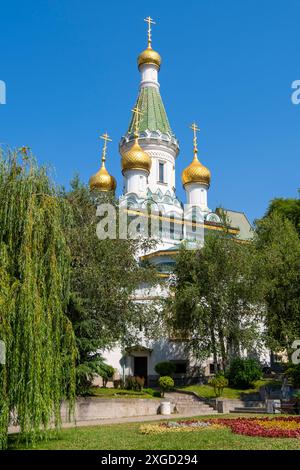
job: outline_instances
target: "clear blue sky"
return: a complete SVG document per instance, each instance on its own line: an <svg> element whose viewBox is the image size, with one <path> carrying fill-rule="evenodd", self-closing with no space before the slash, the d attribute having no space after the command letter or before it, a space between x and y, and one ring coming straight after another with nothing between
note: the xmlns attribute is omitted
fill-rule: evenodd
<svg viewBox="0 0 300 470"><path fill-rule="evenodd" d="M217 205L246 212L250 220L262 216L272 197L296 197L299 186L300 107L291 103L291 82L300 78L299 39L300 2L296 0L222 0L156 1L147 2L133 1L59 0L0 1L0 79L7 83L7 105L0 105L0 142L15 147L29 145L40 163L50 163L54 168L57 182L66 185L77 171L85 182L98 169L100 152L99 134L107 130L114 140L109 148L108 168L117 177L119 192L122 187L118 146L119 139L126 130L138 91L139 75L136 64L137 55L146 46L146 25L142 19L149 15L157 21L153 34L153 47L162 54L163 62L160 74L161 91L171 125L180 142L181 152L177 161L177 193L180 198L184 198L179 174L192 158L192 136L188 126L195 120L201 128L199 147L201 160L212 170L212 182L209 194L209 206L214 209Z"/></svg>

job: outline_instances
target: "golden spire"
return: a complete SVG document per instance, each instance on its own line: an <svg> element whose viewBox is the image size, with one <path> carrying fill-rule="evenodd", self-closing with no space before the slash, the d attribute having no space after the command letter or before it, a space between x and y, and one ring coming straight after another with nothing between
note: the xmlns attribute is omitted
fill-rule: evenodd
<svg viewBox="0 0 300 470"><path fill-rule="evenodd" d="M122 154L122 159L121 163L122 167L122 173L128 170L143 170L149 173L151 166L151 158L140 146L138 141L139 133L139 128L140 118L143 114L137 104L136 107L132 109L132 111L135 117L134 126L134 134L135 140L131 148L127 151Z"/></svg>
<svg viewBox="0 0 300 470"><path fill-rule="evenodd" d="M107 142L112 141L112 139L108 136L107 131L99 137L104 140L104 143L102 151L102 156L101 158L102 164L99 171L94 175L90 178L90 182L89 182L91 190L96 190L104 192L113 191L116 189L116 181L114 177L109 174L105 166L106 157L107 151Z"/></svg>
<svg viewBox="0 0 300 470"><path fill-rule="evenodd" d="M143 20L148 24L147 36L148 34L148 46L138 57L138 67L139 67L144 64L153 64L160 68L161 62L161 58L159 54L155 51L152 48L152 30L151 25L152 25L156 24L150 16L149 16Z"/></svg>
<svg viewBox="0 0 300 470"><path fill-rule="evenodd" d="M194 156L193 160L189 166L183 170L182 175L182 182L184 186L190 183L198 183L203 184L209 187L210 183L211 175L209 169L204 166L198 159L198 150L197 133L200 129L195 122L189 127L193 130L193 146Z"/></svg>
<svg viewBox="0 0 300 470"><path fill-rule="evenodd" d="M152 25L156 24L150 16L149 16L143 20L148 23L148 48L151 48L152 42L151 31L152 33L151 25L154 24Z"/></svg>

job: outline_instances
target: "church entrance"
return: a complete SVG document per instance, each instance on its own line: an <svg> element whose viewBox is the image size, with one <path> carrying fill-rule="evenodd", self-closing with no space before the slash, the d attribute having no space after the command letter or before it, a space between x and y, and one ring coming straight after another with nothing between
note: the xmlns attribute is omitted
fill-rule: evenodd
<svg viewBox="0 0 300 470"><path fill-rule="evenodd" d="M148 367L148 357L144 356L135 356L134 359L134 376L143 377L145 380L145 386L147 385Z"/></svg>

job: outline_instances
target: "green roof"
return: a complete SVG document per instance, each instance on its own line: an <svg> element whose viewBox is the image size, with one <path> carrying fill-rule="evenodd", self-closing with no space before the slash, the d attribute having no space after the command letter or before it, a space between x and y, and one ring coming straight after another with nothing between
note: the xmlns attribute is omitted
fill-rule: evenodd
<svg viewBox="0 0 300 470"><path fill-rule="evenodd" d="M153 87L143 87L140 91L136 104L139 107L143 114L140 118L139 127L139 133L143 132L147 130L152 131L159 131L165 134L173 135L159 91ZM136 115L134 115L131 120L128 131L127 133L131 134L134 133L134 128L136 119Z"/></svg>

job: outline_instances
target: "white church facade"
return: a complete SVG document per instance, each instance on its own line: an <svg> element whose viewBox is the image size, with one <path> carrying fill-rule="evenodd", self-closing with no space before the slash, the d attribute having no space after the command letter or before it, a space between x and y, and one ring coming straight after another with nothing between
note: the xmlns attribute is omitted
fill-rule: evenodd
<svg viewBox="0 0 300 470"><path fill-rule="evenodd" d="M154 290L144 286L135 293L136 302L148 302L156 296L168 296L168 284L175 261L174 258L183 240L191 245L205 243L205 235L211 231L222 231L224 228L217 211L209 209L208 197L211 180L210 171L198 159L197 134L198 128L195 123L191 127L194 133L194 154L192 160L183 171L181 177L186 196L186 201L180 201L176 194L176 160L180 152L179 143L171 128L161 96L158 76L161 64L161 56L152 49L151 32L152 19L147 17L148 27L148 46L138 57L138 68L141 75L140 87L132 118L127 131L120 140L119 149L121 157L121 169L123 176L123 190L119 200L120 207L124 207L131 219L146 217L151 206L151 219L156 221L157 238L158 242L153 250L140 255L140 260L147 259L154 265L165 284ZM198 365L185 351L185 344L176 338L168 337L153 340L141 337L139 344L129 345L124 349L117 347L103 354L105 360L117 370L120 377L131 375L144 376L149 385L153 385L157 377L154 368L157 363L165 360L173 361L176 367L175 379L180 383L196 381L204 374L209 375L214 372L212 359ZM250 240L252 236L251 226L245 214L241 212L227 210L226 214L230 223L229 234L243 240ZM115 179L106 170L104 157L101 169L90 180L91 190L114 191L116 187Z"/></svg>

